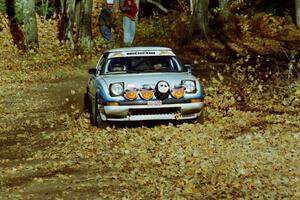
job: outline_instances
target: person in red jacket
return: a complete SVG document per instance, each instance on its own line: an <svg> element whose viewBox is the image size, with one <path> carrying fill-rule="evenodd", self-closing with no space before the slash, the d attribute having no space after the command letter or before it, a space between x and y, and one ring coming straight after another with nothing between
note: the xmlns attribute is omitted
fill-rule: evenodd
<svg viewBox="0 0 300 200"><path fill-rule="evenodd" d="M124 46L132 46L133 41L135 36L136 26L136 21L135 23L136 17L136 16L138 9L135 0L120 0L120 9L122 13L123 17L123 34L124 32L123 40Z"/></svg>

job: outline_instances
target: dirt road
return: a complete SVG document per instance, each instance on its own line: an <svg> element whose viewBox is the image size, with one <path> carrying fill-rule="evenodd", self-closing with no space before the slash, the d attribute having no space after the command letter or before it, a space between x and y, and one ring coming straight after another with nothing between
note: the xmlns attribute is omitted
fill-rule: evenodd
<svg viewBox="0 0 300 200"><path fill-rule="evenodd" d="M103 130L90 126L88 116L82 109L82 97L87 76L84 70L76 73L72 78L53 82L31 83L11 83L0 86L0 189L0 199L197 199L218 198L300 199L300 141L300 117L297 108L287 106L282 112L272 113L265 110L244 111L230 104L234 96L226 91L221 93L217 91L218 85L207 85L207 109L209 114L205 124L183 124L175 126L171 124L156 124L155 126L137 125L130 127L113 127ZM296 112L284 112L292 109Z"/></svg>

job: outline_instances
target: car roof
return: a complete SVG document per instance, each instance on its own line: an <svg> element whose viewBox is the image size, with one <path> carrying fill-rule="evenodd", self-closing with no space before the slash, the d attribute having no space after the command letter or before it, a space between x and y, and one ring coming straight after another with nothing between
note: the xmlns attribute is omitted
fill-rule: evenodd
<svg viewBox="0 0 300 200"><path fill-rule="evenodd" d="M165 47L145 46L147 47L133 47L119 48L111 49L104 52L107 53L108 53L108 58L120 57L124 57L143 56L175 56L175 55L171 48Z"/></svg>
<svg viewBox="0 0 300 200"><path fill-rule="evenodd" d="M116 48L105 51L109 53L116 52L133 51L172 51L172 49L167 47L151 46L142 46L138 47L132 47Z"/></svg>

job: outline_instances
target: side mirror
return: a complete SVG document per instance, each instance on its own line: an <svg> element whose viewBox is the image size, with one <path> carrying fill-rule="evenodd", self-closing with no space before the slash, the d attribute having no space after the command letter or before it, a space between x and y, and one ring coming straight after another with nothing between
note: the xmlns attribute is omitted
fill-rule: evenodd
<svg viewBox="0 0 300 200"><path fill-rule="evenodd" d="M96 68L90 68L88 71L89 74L91 75L95 75L97 71Z"/></svg>
<svg viewBox="0 0 300 200"><path fill-rule="evenodd" d="M190 71L197 65L195 64L184 64L184 67L189 71Z"/></svg>

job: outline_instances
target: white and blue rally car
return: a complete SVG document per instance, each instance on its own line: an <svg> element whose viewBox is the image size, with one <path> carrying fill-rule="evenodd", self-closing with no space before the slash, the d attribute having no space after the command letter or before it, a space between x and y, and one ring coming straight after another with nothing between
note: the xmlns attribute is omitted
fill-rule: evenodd
<svg viewBox="0 0 300 200"><path fill-rule="evenodd" d="M172 49L164 47L130 47L107 50L102 54L95 68L89 69L89 76L85 96L85 105L89 111L92 125L96 125L100 127L106 126L108 121L133 121L156 120L190 120L203 122L204 108L204 91L197 78L191 73L192 65L183 65L172 50Z"/></svg>

